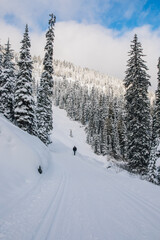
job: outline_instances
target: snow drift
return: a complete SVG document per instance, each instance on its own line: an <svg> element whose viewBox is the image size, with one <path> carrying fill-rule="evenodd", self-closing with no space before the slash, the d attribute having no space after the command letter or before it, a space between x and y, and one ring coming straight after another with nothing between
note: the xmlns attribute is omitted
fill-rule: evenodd
<svg viewBox="0 0 160 240"><path fill-rule="evenodd" d="M9 196L13 196L13 192L16 196L16 189L23 189L32 185L37 182L40 176L37 170L40 164L45 172L48 166L48 162L50 155L48 150L46 146L37 138L28 134L12 124L7 119L0 115L0 186L1 192L0 203L1 207L4 202L6 206L6 201L9 201Z"/></svg>

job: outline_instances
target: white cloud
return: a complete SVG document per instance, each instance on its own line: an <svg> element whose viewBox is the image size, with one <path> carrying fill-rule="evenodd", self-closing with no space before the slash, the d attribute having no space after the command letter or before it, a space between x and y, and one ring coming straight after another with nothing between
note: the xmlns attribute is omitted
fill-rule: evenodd
<svg viewBox="0 0 160 240"><path fill-rule="evenodd" d="M139 40L142 44L144 54L147 55L144 59L149 70L148 72L151 76L152 85L154 89L157 87L157 62L160 55L160 30L152 31L149 26L140 27L127 32L120 37L117 32L107 29L98 25L93 25L79 24L75 22L61 22L56 25L55 52L56 58L64 59L72 62L78 65L85 66L89 67L119 78L123 79L125 75L126 66L128 58L128 52L130 49L130 43L133 38L134 34L137 33Z"/></svg>
<svg viewBox="0 0 160 240"><path fill-rule="evenodd" d="M148 56L143 58L146 60L146 64L149 69L149 73L151 76L152 87L157 88L157 62L160 55L160 29L154 31L148 26L137 28L126 32L122 35L118 35L119 33L109 29L107 29L99 25L91 25L83 23L80 24L72 21L73 22L60 22L56 24L55 31L55 38L54 55L56 59L67 60L81 66L88 67L113 76L123 79L125 75L126 66L128 58L128 52L130 49L130 43L135 33L137 33L139 40L142 44L144 54ZM10 38L12 48L19 52L21 46L20 42L23 36L23 31L13 26L7 25L4 21L0 21L1 37L1 43L5 44L9 36ZM44 56L45 36L45 32L40 32L38 30L30 33L32 49L32 54Z"/></svg>
<svg viewBox="0 0 160 240"><path fill-rule="evenodd" d="M18 46L20 41L21 41L21 33L18 28L17 28L13 26L11 26L7 24L3 21L0 21L1 36L0 37L1 45L3 45L7 43L8 38L9 38L11 43L13 49L18 50Z"/></svg>
<svg viewBox="0 0 160 240"><path fill-rule="evenodd" d="M17 26L22 27L22 24L28 23L33 29L40 28L43 20L47 20L49 14L53 12L57 17L59 21L66 21L70 20L83 21L91 22L100 21L101 13L107 13L108 9L109 9L111 4L111 0L83 0L22 0L0 0L0 18L7 20L8 16L12 15ZM11 23L15 25L15 22Z"/></svg>
<svg viewBox="0 0 160 240"><path fill-rule="evenodd" d="M0 44L4 46L7 42L9 37L11 45L11 46L14 51L19 52L21 45L21 40L22 40L25 27L25 24L23 31L19 30L19 28L7 24L3 21L0 21L1 36L0 40ZM43 57L44 53L45 39L45 32L41 32L37 31L38 32L33 32L29 33L31 41L31 51L33 55L39 55Z"/></svg>

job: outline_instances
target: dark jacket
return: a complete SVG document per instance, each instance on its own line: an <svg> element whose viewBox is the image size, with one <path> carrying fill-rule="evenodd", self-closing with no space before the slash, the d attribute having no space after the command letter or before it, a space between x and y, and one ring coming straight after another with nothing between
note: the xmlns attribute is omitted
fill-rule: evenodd
<svg viewBox="0 0 160 240"><path fill-rule="evenodd" d="M77 150L77 149L74 145L73 150L75 153Z"/></svg>

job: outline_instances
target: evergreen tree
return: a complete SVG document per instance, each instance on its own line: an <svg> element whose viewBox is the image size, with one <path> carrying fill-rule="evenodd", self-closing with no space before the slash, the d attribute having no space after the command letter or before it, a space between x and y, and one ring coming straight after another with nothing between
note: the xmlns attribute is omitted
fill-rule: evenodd
<svg viewBox="0 0 160 240"><path fill-rule="evenodd" d="M3 84L4 86L3 82L2 73L3 68L2 65L3 57L2 48L0 44L0 113L3 113L3 105L1 99L2 94L3 90Z"/></svg>
<svg viewBox="0 0 160 240"><path fill-rule="evenodd" d="M106 137L105 124L107 116L107 99L105 95L101 93L100 95L99 104L98 112L99 116L99 121L98 128L100 139L100 152L102 155L106 155L107 153Z"/></svg>
<svg viewBox="0 0 160 240"><path fill-rule="evenodd" d="M154 113L152 114L154 115L153 118L153 131L152 135L153 137L152 141L153 140L158 137L159 139L160 137L160 57L158 60L158 66L157 64L158 70L158 85L157 89L155 93L156 98L155 101Z"/></svg>
<svg viewBox="0 0 160 240"><path fill-rule="evenodd" d="M97 129L98 131L97 127L98 115L97 116L98 110L97 112L98 106L98 94L95 88L93 87L92 87L90 96L89 107L89 119L87 128L86 132L87 130L87 143L89 143L94 149L95 142L95 140L97 145L97 141L98 141L96 136L95 136L97 133Z"/></svg>
<svg viewBox="0 0 160 240"><path fill-rule="evenodd" d="M126 102L125 109L126 107L126 123L128 143L127 150L129 169L130 171L145 174L147 170L149 160L150 150L150 106L148 96L148 87L150 84L149 80L149 76L146 71L147 69L145 62L142 58L143 57L141 44L138 40L137 35L135 35L131 45L131 50L129 53L130 58L128 61L125 80L124 79L124 83L126 90L125 98Z"/></svg>
<svg viewBox="0 0 160 240"><path fill-rule="evenodd" d="M74 110L75 100L75 93L74 88L72 84L72 82L69 87L68 85L68 93L67 102L66 106L67 114L71 119L74 119L75 114Z"/></svg>
<svg viewBox="0 0 160 240"><path fill-rule="evenodd" d="M46 38L45 55L43 63L43 70L38 91L37 104L37 117L38 137L47 145L51 142L50 137L51 131L53 128L52 98L53 98L53 52L54 32L54 28L56 19L54 15L52 13L50 16L49 24L49 28L46 34Z"/></svg>
<svg viewBox="0 0 160 240"><path fill-rule="evenodd" d="M3 59L2 46L0 44L0 77L2 73L2 65Z"/></svg>
<svg viewBox="0 0 160 240"><path fill-rule="evenodd" d="M80 116L80 120L83 125L86 125L88 118L88 89L85 87L84 87L82 95L81 107L80 110L81 108Z"/></svg>
<svg viewBox="0 0 160 240"><path fill-rule="evenodd" d="M108 150L107 148L107 153L111 155L113 155L113 151L114 147L113 145L114 145L113 141L114 135L113 137L114 127L114 117L113 102L113 98L109 100L108 109L108 114L107 116L105 125L106 131L107 145L106 143Z"/></svg>
<svg viewBox="0 0 160 240"><path fill-rule="evenodd" d="M30 134L36 134L36 130L35 115L35 107L32 88L33 81L32 76L32 62L30 52L30 47L31 47L28 28L28 25L26 25L25 30L25 32L23 36L23 40L21 42L22 46L21 47L20 54L20 58L18 62L18 66L19 68L17 76L16 84L15 89L15 110L14 108L15 116L15 121L16 125L26 131Z"/></svg>
<svg viewBox="0 0 160 240"><path fill-rule="evenodd" d="M155 141L157 137L156 124L157 126L156 119L156 101L154 100L151 106L151 122L152 130L152 134L151 138L152 142L156 142ZM155 94L155 99L156 97L156 92Z"/></svg>
<svg viewBox="0 0 160 240"><path fill-rule="evenodd" d="M121 155L124 161L125 159L126 161L127 156L126 158L127 154L127 134L125 120L125 116L124 109L121 109L121 112L119 114L118 129L119 140L120 148Z"/></svg>
<svg viewBox="0 0 160 240"><path fill-rule="evenodd" d="M1 67L1 85L0 89L1 97L0 110L4 115L5 117L11 121L13 121L14 117L13 102L13 97L15 82L15 69L13 61L12 61L14 57L13 56L13 52L10 45L9 41L8 39L5 50L3 60L3 65L2 63L3 69L3 71ZM2 61L2 56L1 59L0 61Z"/></svg>
<svg viewBox="0 0 160 240"><path fill-rule="evenodd" d="M157 184L160 185L160 166L158 167L157 168L157 175L156 173L157 179Z"/></svg>
<svg viewBox="0 0 160 240"><path fill-rule="evenodd" d="M157 181L156 176L157 178L156 169L156 162L159 157L159 154L157 150L160 143L160 57L158 60L158 66L157 64L158 70L158 85L157 89L155 93L155 103L153 109L153 115L152 120L153 118L152 125L152 146L151 151L149 164L148 171L148 178L150 182L156 183Z"/></svg>
<svg viewBox="0 0 160 240"><path fill-rule="evenodd" d="M120 156L120 148L119 137L118 126L119 116L118 107L117 98L115 98L113 102L113 135L112 133L113 137L113 142L112 147L113 155L115 158L119 158Z"/></svg>
<svg viewBox="0 0 160 240"><path fill-rule="evenodd" d="M152 144L152 148L151 151L149 164L148 169L148 180L153 183L157 183L158 182L157 177L157 175L156 162L159 156L158 150L157 150L160 143L158 137L155 141L154 139L154 144Z"/></svg>

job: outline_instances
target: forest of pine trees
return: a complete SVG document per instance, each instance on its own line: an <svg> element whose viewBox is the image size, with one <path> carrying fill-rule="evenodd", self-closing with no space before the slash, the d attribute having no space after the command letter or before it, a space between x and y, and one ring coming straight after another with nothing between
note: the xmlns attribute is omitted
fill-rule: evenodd
<svg viewBox="0 0 160 240"><path fill-rule="evenodd" d="M49 136L52 129L52 101L53 89L53 50L54 34L55 16L51 13L49 21L49 26L48 30L46 34L46 38L45 55L43 65L43 71L36 101L33 92L34 83L32 73L33 67L33 63L30 52L31 42L30 42L28 25L26 25L24 34L21 43L21 47L19 57L17 64L17 68L15 68L15 64L13 61L13 51L10 44L9 39L4 50L0 49L0 111L6 118L25 131L32 135L38 136L47 146L50 143Z"/></svg>
<svg viewBox="0 0 160 240"><path fill-rule="evenodd" d="M125 94L119 92L119 94L115 94L111 86L106 86L103 88L99 88L97 84L83 84L83 82L78 81L73 81L64 77L60 79L58 77L54 82L54 104L66 110L68 116L72 119L80 122L85 126L86 134L86 142L90 144L96 154L99 154L111 156L119 161L123 161L122 167L123 167L132 173L136 173L144 176L150 181L159 185L159 179L160 177L158 169L156 166L156 161L160 155L158 148L160 142L159 137L160 116L158 116L160 109L160 82L160 59L158 65L158 87L156 94L155 104L151 106L149 97L148 88L150 85L149 76L147 73L147 68L143 59L143 50L136 34L131 44L131 47L124 83L125 89Z"/></svg>
<svg viewBox="0 0 160 240"><path fill-rule="evenodd" d="M86 132L86 142L90 144L95 154L112 157L116 160L118 165L129 171L131 173L138 174L153 183L160 184L160 168L157 167L156 162L160 155L160 151L159 147L160 143L160 58L158 61L158 86L155 95L155 101L151 105L149 97L148 88L150 85L150 78L146 71L148 70L144 60L143 50L136 33L131 43L125 78L123 82L124 90L120 84L115 89L111 83L111 79L107 78L96 72L92 71L89 79L88 68L83 71L72 64L65 62L62 63L68 70L67 74L62 71L60 62L54 61L57 67L55 79L53 64L53 53L55 17L52 13L49 20L49 26L46 35L45 55L42 63L43 67L39 81L33 77L33 60L30 53L31 42L30 42L28 25L26 25L17 62L17 65L14 60L14 56L9 39L4 49L0 48L0 112L9 120L14 124L30 134L36 136L47 145L51 143L50 136L53 126L53 118L52 105L53 103L60 108L66 110L68 116L75 121L79 121L83 125ZM96 75L96 81L93 80Z"/></svg>

